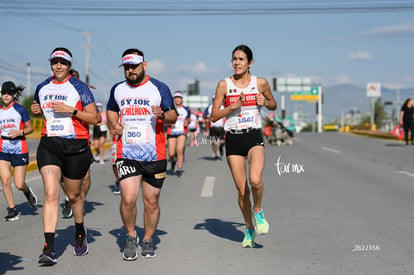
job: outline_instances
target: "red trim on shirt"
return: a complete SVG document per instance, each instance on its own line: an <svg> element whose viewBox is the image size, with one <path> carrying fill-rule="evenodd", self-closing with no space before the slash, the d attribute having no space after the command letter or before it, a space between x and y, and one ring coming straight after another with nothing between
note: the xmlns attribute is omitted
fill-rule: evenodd
<svg viewBox="0 0 414 275"><path fill-rule="evenodd" d="M64 81L60 82L55 81L53 75L52 78L52 82L55 84L62 84L66 82L70 79L71 75L69 75Z"/></svg>
<svg viewBox="0 0 414 275"><path fill-rule="evenodd" d="M155 128L155 142L156 146L157 160L162 160L166 159L166 149L165 140L164 127L164 123L157 120Z"/></svg>

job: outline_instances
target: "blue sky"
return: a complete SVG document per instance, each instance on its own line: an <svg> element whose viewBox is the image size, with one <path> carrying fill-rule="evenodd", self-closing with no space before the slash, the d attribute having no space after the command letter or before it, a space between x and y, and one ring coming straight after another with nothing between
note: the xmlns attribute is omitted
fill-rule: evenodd
<svg viewBox="0 0 414 275"><path fill-rule="evenodd" d="M1 43L0 48L0 81L11 80L27 86L27 62L31 63L31 76L30 87L32 93L36 85L50 74L48 56L55 47L62 46L69 48L74 56L73 67L78 70L84 79L87 32L91 32L90 67L90 83L98 87L94 93L97 100L104 101L114 83L123 79L123 68L118 68L123 50L132 47L142 49L149 64L148 74L168 84L171 90L186 90L189 83L200 80L201 94L210 96L214 93L217 82L231 74L231 53L235 46L244 43L253 49L255 62L251 70L252 74L267 78L270 82L273 77L310 77L313 81L328 87L346 83L364 87L367 82L379 82L387 88L396 89L414 86L414 52L414 10L403 12L320 13L256 15L140 16L63 16L67 11L58 9L52 14L47 16L25 15L23 10L8 8L8 4L20 1L9 1L0 4ZM40 0L33 3L54 3L57 7L65 1L48 1ZM237 3L229 1L222 1L217 3ZM99 1L105 6L109 1ZM158 3L177 2L166 0ZM203 1L190 1L188 3L207 2ZM91 1L76 1L81 4ZM237 1L244 4L250 1ZM126 5L128 0L120 3Z"/></svg>

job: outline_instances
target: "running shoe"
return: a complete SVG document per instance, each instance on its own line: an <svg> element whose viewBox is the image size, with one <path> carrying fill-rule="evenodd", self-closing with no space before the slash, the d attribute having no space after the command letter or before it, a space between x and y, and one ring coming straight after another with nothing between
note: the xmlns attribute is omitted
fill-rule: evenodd
<svg viewBox="0 0 414 275"><path fill-rule="evenodd" d="M131 261L136 260L138 255L137 252L137 246L139 242L139 240L138 236L131 236L127 235L126 240L126 244L125 248L123 252L123 259L127 261Z"/></svg>
<svg viewBox="0 0 414 275"><path fill-rule="evenodd" d="M62 209L62 214L64 218L71 218L73 214L71 206L70 201L65 199L63 208Z"/></svg>
<svg viewBox="0 0 414 275"><path fill-rule="evenodd" d="M176 161L172 161L171 164L171 169L170 170L172 174L173 172L173 175L176 171Z"/></svg>
<svg viewBox="0 0 414 275"><path fill-rule="evenodd" d="M75 246L73 252L75 256L83 256L88 254L88 249L87 234L86 227L85 229L85 235L77 235L75 238Z"/></svg>
<svg viewBox="0 0 414 275"><path fill-rule="evenodd" d="M182 177L184 171L180 169L181 170L177 170L176 173L176 174L178 177Z"/></svg>
<svg viewBox="0 0 414 275"><path fill-rule="evenodd" d="M255 244L254 245L255 232L254 230L247 228L246 228L243 241L242 242L241 246L244 248L254 248Z"/></svg>
<svg viewBox="0 0 414 275"><path fill-rule="evenodd" d="M141 254L143 258L151 258L156 256L153 245L153 243L152 239L144 239L142 243L142 252Z"/></svg>
<svg viewBox="0 0 414 275"><path fill-rule="evenodd" d="M121 193L119 181L116 181L114 186L113 189L113 194L118 195Z"/></svg>
<svg viewBox="0 0 414 275"><path fill-rule="evenodd" d="M19 218L19 214L18 210L14 207L15 208L8 208L8 215L5 217L4 218L5 221L17 221Z"/></svg>
<svg viewBox="0 0 414 275"><path fill-rule="evenodd" d="M38 263L44 265L53 265L57 263L57 258L56 254L54 250L49 248L45 246L42 253L39 257Z"/></svg>
<svg viewBox="0 0 414 275"><path fill-rule="evenodd" d="M252 210L254 214L253 214L255 221L255 227L256 231L259 235L268 233L269 229L269 225L264 216L263 210L261 208L260 211L256 212L253 211L255 210Z"/></svg>
<svg viewBox="0 0 414 275"><path fill-rule="evenodd" d="M31 207L35 207L37 204L37 198L35 194L32 190L31 187L28 187L27 192L24 193L24 194L26 197L28 202Z"/></svg>

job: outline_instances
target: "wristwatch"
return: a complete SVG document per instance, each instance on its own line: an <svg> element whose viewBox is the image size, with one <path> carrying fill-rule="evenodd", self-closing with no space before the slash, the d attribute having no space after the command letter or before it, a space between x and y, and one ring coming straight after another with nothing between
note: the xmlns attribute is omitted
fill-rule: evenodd
<svg viewBox="0 0 414 275"><path fill-rule="evenodd" d="M75 108L74 111L72 113L73 117L74 115L75 117L78 112L77 108L76 110Z"/></svg>

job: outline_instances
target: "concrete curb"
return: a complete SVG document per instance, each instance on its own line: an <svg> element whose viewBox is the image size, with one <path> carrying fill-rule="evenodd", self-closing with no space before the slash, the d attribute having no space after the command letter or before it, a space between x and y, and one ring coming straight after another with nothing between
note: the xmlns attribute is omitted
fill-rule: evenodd
<svg viewBox="0 0 414 275"><path fill-rule="evenodd" d="M361 130L352 130L351 132L352 134L361 135L372 137L376 138L389 139L397 141L401 141L390 133L391 132L383 131L379 131Z"/></svg>

